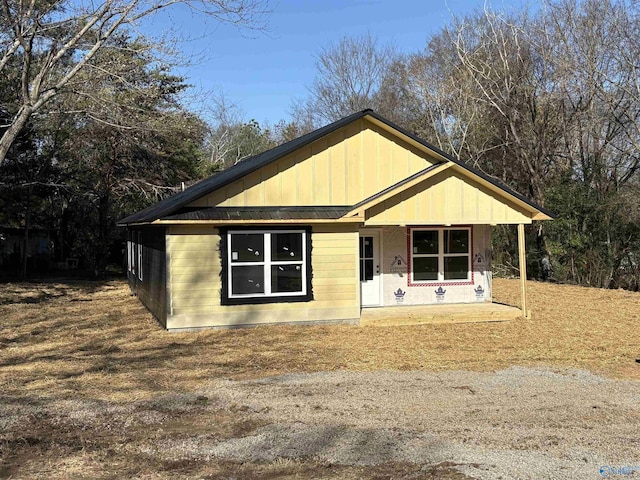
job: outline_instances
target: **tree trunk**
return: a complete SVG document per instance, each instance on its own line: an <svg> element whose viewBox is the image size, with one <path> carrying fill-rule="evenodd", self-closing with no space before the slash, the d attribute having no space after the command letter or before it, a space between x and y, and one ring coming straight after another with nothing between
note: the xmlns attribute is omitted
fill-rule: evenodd
<svg viewBox="0 0 640 480"><path fill-rule="evenodd" d="M34 110L29 106L22 106L14 120L4 133L0 139L0 165L4 164L6 156L10 148L27 123Z"/></svg>
<svg viewBox="0 0 640 480"><path fill-rule="evenodd" d="M541 260L545 255L550 256L550 252L548 246L547 240L547 236L545 235L543 222L539 222L536 229L536 244L539 255Z"/></svg>
<svg viewBox="0 0 640 480"><path fill-rule="evenodd" d="M108 258L108 216L110 200L108 194L99 197L98 214L99 214L98 229L98 240L96 252L95 272L96 277L103 278L106 276L106 270Z"/></svg>
<svg viewBox="0 0 640 480"><path fill-rule="evenodd" d="M31 212L30 203L32 191L32 187L29 187L27 195L27 200L25 212L24 237L24 246L22 254L20 276L20 280L26 280L28 271L27 272L29 253L29 236L30 228Z"/></svg>

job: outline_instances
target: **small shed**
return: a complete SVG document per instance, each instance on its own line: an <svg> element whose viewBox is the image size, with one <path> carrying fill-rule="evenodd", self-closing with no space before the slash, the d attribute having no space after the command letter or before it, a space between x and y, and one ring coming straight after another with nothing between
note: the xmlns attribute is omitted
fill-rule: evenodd
<svg viewBox="0 0 640 480"><path fill-rule="evenodd" d="M166 329L245 326L274 323L363 323L385 309L401 312L425 312L426 317L436 315L438 306L446 305L447 319L457 312L491 311L492 299L491 264L491 227L502 224L515 225L518 231L522 285L522 307L516 314L527 316L524 226L535 220L550 220L552 215L528 199L371 111L364 110L258 155L245 160L119 222L128 229L128 277L132 289Z"/></svg>

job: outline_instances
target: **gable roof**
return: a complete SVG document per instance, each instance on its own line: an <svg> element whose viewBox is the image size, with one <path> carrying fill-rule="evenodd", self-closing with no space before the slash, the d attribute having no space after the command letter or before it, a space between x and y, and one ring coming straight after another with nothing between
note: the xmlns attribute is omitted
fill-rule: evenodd
<svg viewBox="0 0 640 480"><path fill-rule="evenodd" d="M151 222L176 212L181 208L197 199L229 184L236 180L253 172L277 160L286 155L315 141L372 112L372 110L363 110L288 142L242 161L197 183L185 190L142 210L119 221L119 225Z"/></svg>
<svg viewBox="0 0 640 480"><path fill-rule="evenodd" d="M190 203L223 187L327 135L355 121L366 117L387 130L391 130L430 151L443 160L428 169L439 166L445 163L452 162L462 169L477 176L513 197L545 215L552 217L551 213L508 187L502 183L428 143L406 130L381 116L370 109L365 109L300 137L242 161L227 169L211 176L197 183L185 190L118 221L118 225L123 225L148 223L180 213L181 209ZM401 185L411 181L414 177L424 175L426 170L402 180ZM377 198L400 185L396 184L374 195ZM354 205L352 209L365 204L374 198L370 197Z"/></svg>
<svg viewBox="0 0 640 480"><path fill-rule="evenodd" d="M368 114L374 119L392 129L427 148L445 159L454 163L463 170L473 174L488 183L510 195L529 206L549 217L555 216L549 211L515 191L500 181L473 167L465 163L461 160L445 152L423 140L403 128L372 111Z"/></svg>

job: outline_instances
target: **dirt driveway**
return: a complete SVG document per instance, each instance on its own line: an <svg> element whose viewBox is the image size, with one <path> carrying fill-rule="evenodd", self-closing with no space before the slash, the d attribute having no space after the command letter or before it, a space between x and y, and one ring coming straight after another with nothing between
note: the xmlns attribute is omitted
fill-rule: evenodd
<svg viewBox="0 0 640 480"><path fill-rule="evenodd" d="M376 465L391 463L420 465L425 471L444 464L472 478L485 479L598 478L602 467L618 468L640 464L640 383L607 380L576 369L560 373L549 370L515 367L494 373L456 372L436 373L418 372L378 372L364 373L342 372L286 375L251 381L228 381L219 383L208 392L221 406L231 405L246 412L248 417L266 424L247 436L216 442L204 438L176 439L148 446L176 459L200 458L211 459L219 458L245 462L271 462L279 458L300 460L313 459L339 465Z"/></svg>

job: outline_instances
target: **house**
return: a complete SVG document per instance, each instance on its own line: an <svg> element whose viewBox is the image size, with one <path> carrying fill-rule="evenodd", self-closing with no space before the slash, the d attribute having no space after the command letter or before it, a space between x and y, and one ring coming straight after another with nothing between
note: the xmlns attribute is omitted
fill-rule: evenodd
<svg viewBox="0 0 640 480"><path fill-rule="evenodd" d="M502 224L517 225L521 263L524 267L524 224L552 218L543 208L371 111L364 110L244 161L119 222L128 228L129 285L166 329L245 326L270 323L359 322L368 307L395 307L438 304L491 304L491 226ZM522 272L522 312L526 316L526 272Z"/></svg>

